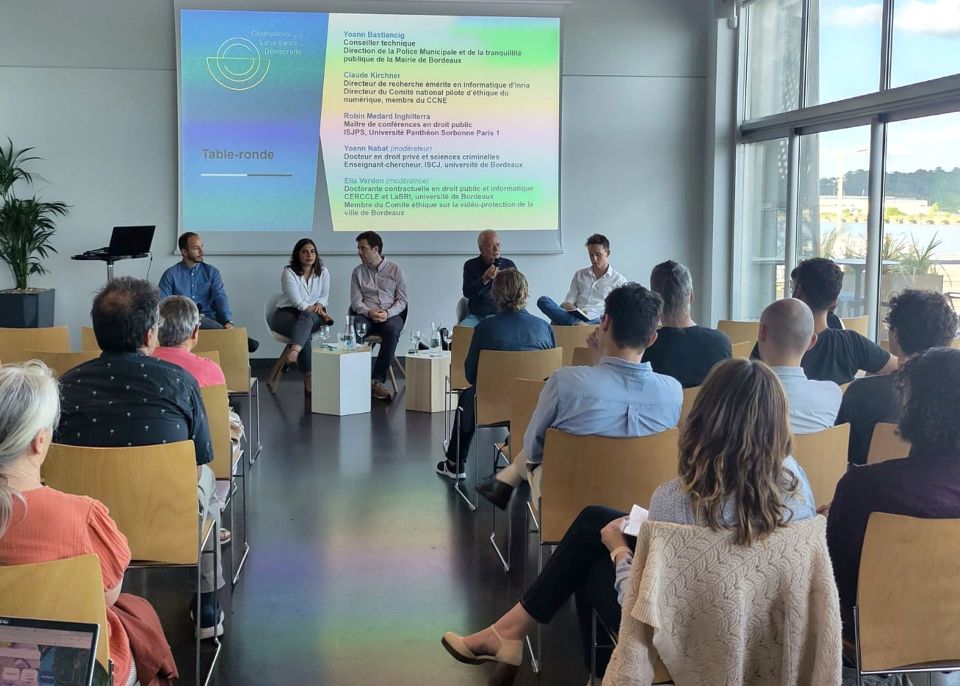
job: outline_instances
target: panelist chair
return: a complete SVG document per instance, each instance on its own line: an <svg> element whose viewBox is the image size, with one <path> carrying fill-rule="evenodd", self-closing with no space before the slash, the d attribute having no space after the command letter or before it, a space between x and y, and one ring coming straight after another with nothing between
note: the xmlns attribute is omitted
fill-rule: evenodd
<svg viewBox="0 0 960 686"><path fill-rule="evenodd" d="M273 328L273 318L277 309L277 305L282 297L282 293L277 293L268 298L264 305L264 321L268 330L273 338L285 346L290 344L290 339L286 336L279 333ZM266 385L272 394L276 395L276 390L286 364L286 360L285 355L281 352L271 369L266 381Z"/></svg>
<svg viewBox="0 0 960 686"><path fill-rule="evenodd" d="M395 354L391 360L388 369L390 379L395 397L399 392L399 390L394 369L403 377L405 377L405 371ZM382 344L383 336L376 334L368 334L364 339L364 343L370 347L371 351L371 355L375 346ZM408 315L408 308L406 308L399 314L405 327ZM356 316L352 309L348 312L352 316Z"/></svg>

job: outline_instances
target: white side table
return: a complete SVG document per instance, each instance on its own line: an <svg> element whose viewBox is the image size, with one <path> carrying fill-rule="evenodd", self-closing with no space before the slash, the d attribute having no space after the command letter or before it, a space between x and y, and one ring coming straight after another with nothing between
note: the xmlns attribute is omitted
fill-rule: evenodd
<svg viewBox="0 0 960 686"><path fill-rule="evenodd" d="M312 352L312 398L311 409L313 413L342 416L369 412L371 405L371 355L369 347L365 346L348 350L331 350L321 347L313 347Z"/></svg>
<svg viewBox="0 0 960 686"><path fill-rule="evenodd" d="M427 351L414 354L408 353L405 358L405 369L406 387L405 394L406 410L432 413L444 411L445 378L449 375L451 360L451 355L449 351L444 351L439 357L431 357Z"/></svg>

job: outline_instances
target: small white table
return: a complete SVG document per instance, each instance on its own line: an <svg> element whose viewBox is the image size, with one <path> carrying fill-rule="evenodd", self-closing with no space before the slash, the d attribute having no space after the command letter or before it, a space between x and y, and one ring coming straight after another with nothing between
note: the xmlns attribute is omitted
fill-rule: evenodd
<svg viewBox="0 0 960 686"><path fill-rule="evenodd" d="M313 413L342 416L369 412L371 405L371 353L369 347L364 346L346 350L333 350L322 347L313 347L312 352L312 398L311 409Z"/></svg>
<svg viewBox="0 0 960 686"><path fill-rule="evenodd" d="M449 351L445 351L436 357L431 357L428 352L421 352L414 354L408 353L405 358L405 368L406 387L405 394L406 410L432 413L444 411L445 380L449 373L451 362L451 355Z"/></svg>

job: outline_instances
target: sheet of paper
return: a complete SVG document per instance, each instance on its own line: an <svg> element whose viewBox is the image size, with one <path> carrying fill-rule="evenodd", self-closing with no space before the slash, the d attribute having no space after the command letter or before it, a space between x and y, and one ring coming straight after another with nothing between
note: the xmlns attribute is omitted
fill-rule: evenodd
<svg viewBox="0 0 960 686"><path fill-rule="evenodd" d="M628 519L624 522L622 530L624 534L632 536L637 536L639 532L641 525L649 516L649 511L641 506L635 504L632 508Z"/></svg>

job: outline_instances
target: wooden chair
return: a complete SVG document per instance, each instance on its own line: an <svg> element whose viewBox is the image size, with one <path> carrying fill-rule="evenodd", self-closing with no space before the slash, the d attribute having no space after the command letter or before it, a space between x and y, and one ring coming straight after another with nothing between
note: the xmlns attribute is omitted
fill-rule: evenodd
<svg viewBox="0 0 960 686"><path fill-rule="evenodd" d="M683 401L680 414L680 418L678 423L678 427L682 427L690 413L701 388L700 386L697 386L683 389Z"/></svg>
<svg viewBox="0 0 960 686"><path fill-rule="evenodd" d="M869 518L862 547L854 619L857 683L867 674L934 672L960 669L960 624L956 621L960 612L960 519L930 519L875 512Z"/></svg>
<svg viewBox="0 0 960 686"><path fill-rule="evenodd" d="M106 617L103 585L99 560L94 553L42 563L10 566L0 566L0 615L32 619L87 623L99 625L100 629L95 659L109 675L112 671L109 652L109 630Z"/></svg>
<svg viewBox="0 0 960 686"><path fill-rule="evenodd" d="M134 560L130 567L196 567L197 604L200 604L200 556L209 536L216 542L219 534L213 518L200 519L198 513L196 457L193 441L181 441L169 444L120 448L97 448L52 444L42 467L42 475L46 484L61 491L94 498L108 507L111 516L126 537ZM196 683L200 683L200 612L196 616ZM210 668L212 674L222 645L214 638L216 648ZM213 546L214 564L219 562L219 544Z"/></svg>
<svg viewBox="0 0 960 686"><path fill-rule="evenodd" d="M868 336L869 316L867 315L849 318L842 318L841 320L845 329L852 330L857 332L864 336Z"/></svg>
<svg viewBox="0 0 960 686"><path fill-rule="evenodd" d="M850 425L846 423L813 433L794 436L794 457L806 473L818 508L831 503L837 483L847 470L847 461Z"/></svg>
<svg viewBox="0 0 960 686"><path fill-rule="evenodd" d="M240 574L250 550L247 535L245 475L242 463L242 450L238 445L235 449L230 437L229 401L226 385L200 387L210 433L214 457L213 461L209 465L217 480L218 498L224 503L224 507L230 506L230 532L237 534L234 503L234 497L238 491L237 483L239 479L242 499L241 519L244 536L239 560L231 576L233 587L238 582Z"/></svg>
<svg viewBox="0 0 960 686"><path fill-rule="evenodd" d="M743 341L745 342L733 343L731 346L733 358L742 359L749 359L751 353L756 342L748 341Z"/></svg>
<svg viewBox="0 0 960 686"><path fill-rule="evenodd" d="M576 347L587 347L587 337L598 327L594 325L565 326L551 325L555 337L556 345L563 350L563 366L571 366L573 363L573 358Z"/></svg>
<svg viewBox="0 0 960 686"><path fill-rule="evenodd" d="M195 352L196 355L203 358L208 359L220 366L220 357L219 352L215 350Z"/></svg>
<svg viewBox="0 0 960 686"><path fill-rule="evenodd" d="M69 332L66 326L57 327L31 328L0 328L0 360L6 363L17 363L29 360L28 351L61 352L70 352Z"/></svg>
<svg viewBox="0 0 960 686"><path fill-rule="evenodd" d="M81 350L100 350L100 348L93 327L83 326L81 329Z"/></svg>
<svg viewBox="0 0 960 686"><path fill-rule="evenodd" d="M545 379L562 365L562 348L553 348L545 350L523 351L504 351L482 350L479 357L476 390L476 429L509 426L511 403L510 395L513 379ZM474 442L476 446L474 463L476 480L479 480L479 454L478 431L474 432ZM457 481L454 488L472 510L476 510L479 500L475 503L468 498ZM497 452L494 444L493 469L497 467Z"/></svg>
<svg viewBox="0 0 960 686"><path fill-rule="evenodd" d="M578 347L574 349L570 364L570 366L593 366L594 362L593 359L593 355L589 348L585 347Z"/></svg>
<svg viewBox="0 0 960 686"><path fill-rule="evenodd" d="M539 399L540 394L545 384L543 380L522 379L516 378L511 382L509 422L510 444L497 444L497 454L512 462L523 449L523 440ZM500 548L496 540L496 508L492 508L492 527L490 541L500 560L505 572L509 572L511 566L512 522L508 512L506 519L506 545L504 549Z"/></svg>
<svg viewBox="0 0 960 686"><path fill-rule="evenodd" d="M897 434L897 424L889 423L877 423L874 427L867 458L867 464L873 464L892 459L907 457L910 451L911 444Z"/></svg>
<svg viewBox="0 0 960 686"><path fill-rule="evenodd" d="M450 435L452 422L451 415L454 409L453 398L471 385L465 378L465 362L471 343L474 332L474 327L455 325L452 330L450 344L451 362L445 384L444 437L444 450L447 446L447 439Z"/></svg>
<svg viewBox="0 0 960 686"><path fill-rule="evenodd" d="M219 353L219 363L224 373L229 394L233 396L242 396L246 397L247 413L246 430L250 466L259 456L261 451L260 438L260 416L258 379L251 372L246 328L236 327L229 329L202 329L193 352L198 355L204 352L215 351Z"/></svg>
<svg viewBox="0 0 960 686"><path fill-rule="evenodd" d="M717 329L724 333L732 343L745 342L755 343L758 337L759 327L759 321L718 320Z"/></svg>
<svg viewBox="0 0 960 686"><path fill-rule="evenodd" d="M54 372L57 377L61 377L68 371L84 363L99 357L101 353L99 350L92 351L72 352L57 352L35 351L27 351L28 359L36 359L41 361Z"/></svg>

